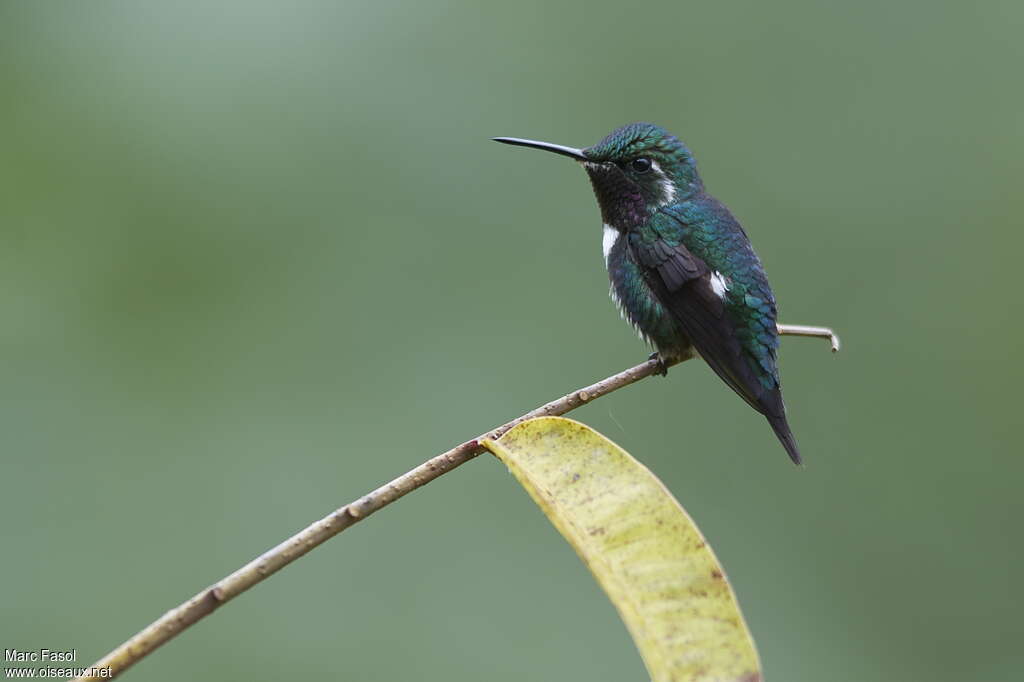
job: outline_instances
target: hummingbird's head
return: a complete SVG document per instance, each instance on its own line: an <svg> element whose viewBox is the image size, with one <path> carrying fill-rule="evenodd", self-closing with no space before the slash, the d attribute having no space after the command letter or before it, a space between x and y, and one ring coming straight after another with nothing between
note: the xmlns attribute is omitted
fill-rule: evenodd
<svg viewBox="0 0 1024 682"><path fill-rule="evenodd" d="M701 190L702 186L692 154L677 138L658 126L648 123L633 123L615 130L598 143L585 149L577 149L548 143L512 138L494 138L500 142L543 149L574 158L584 166L591 180L605 223L622 230L641 223L661 207L681 200Z"/></svg>

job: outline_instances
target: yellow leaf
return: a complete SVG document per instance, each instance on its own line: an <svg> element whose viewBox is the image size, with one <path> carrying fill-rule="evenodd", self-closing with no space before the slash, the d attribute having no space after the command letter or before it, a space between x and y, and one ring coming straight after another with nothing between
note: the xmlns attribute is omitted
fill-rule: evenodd
<svg viewBox="0 0 1024 682"><path fill-rule="evenodd" d="M558 417L544 417L521 423L496 441L482 442L514 475L582 559L615 606L629 630L653 681L756 682L762 680L758 655L724 571L692 520L660 481L649 470L604 436L576 421Z"/></svg>

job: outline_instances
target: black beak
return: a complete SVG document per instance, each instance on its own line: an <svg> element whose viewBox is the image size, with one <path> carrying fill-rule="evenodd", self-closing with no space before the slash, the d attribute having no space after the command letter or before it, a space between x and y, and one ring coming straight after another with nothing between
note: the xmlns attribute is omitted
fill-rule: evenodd
<svg viewBox="0 0 1024 682"><path fill-rule="evenodd" d="M575 159L579 161L586 161L590 160L585 156L583 150L551 143L518 138L504 137L496 137L492 140L511 145L529 147L548 151Z"/></svg>

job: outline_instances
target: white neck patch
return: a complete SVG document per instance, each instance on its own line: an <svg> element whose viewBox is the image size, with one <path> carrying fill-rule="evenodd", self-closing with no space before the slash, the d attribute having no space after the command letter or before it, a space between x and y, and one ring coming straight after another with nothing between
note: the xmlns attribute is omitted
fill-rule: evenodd
<svg viewBox="0 0 1024 682"><path fill-rule="evenodd" d="M603 228L602 246L603 254L606 265L608 265L611 252L620 236L619 230L614 227L604 223Z"/></svg>
<svg viewBox="0 0 1024 682"><path fill-rule="evenodd" d="M661 206L672 204L675 200L676 196L676 190L675 185L662 170L657 162L651 161L652 169L657 175L660 187L662 191L662 198L659 204Z"/></svg>

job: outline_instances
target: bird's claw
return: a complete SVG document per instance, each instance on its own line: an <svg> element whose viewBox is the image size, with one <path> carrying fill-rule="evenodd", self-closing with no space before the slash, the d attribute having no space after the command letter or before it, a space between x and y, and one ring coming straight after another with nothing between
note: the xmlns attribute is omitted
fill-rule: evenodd
<svg viewBox="0 0 1024 682"><path fill-rule="evenodd" d="M655 360L658 364L658 368L655 373L667 378L668 366L664 359L659 352L652 352L649 356L648 360Z"/></svg>

